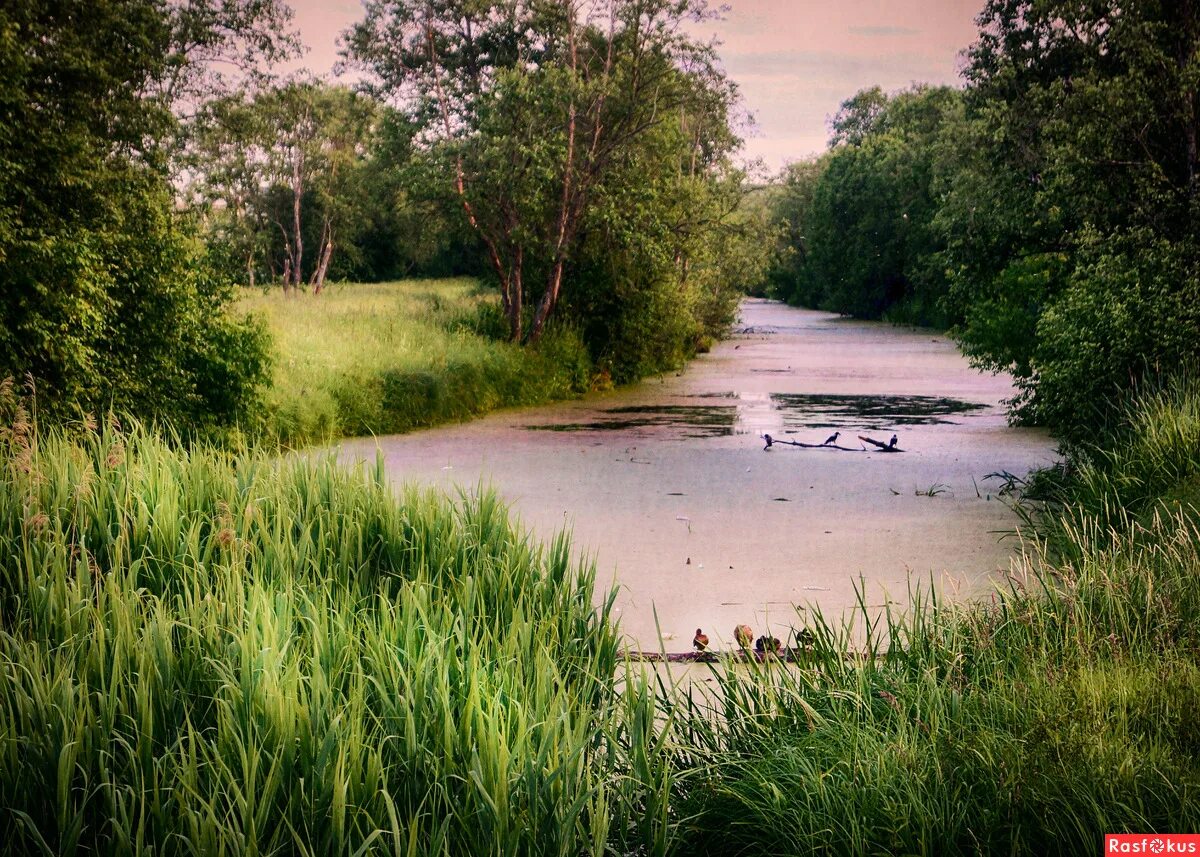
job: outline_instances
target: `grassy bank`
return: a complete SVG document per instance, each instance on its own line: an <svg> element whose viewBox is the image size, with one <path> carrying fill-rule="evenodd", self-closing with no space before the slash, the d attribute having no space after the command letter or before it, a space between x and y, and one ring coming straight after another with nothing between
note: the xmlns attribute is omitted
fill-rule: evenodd
<svg viewBox="0 0 1200 857"><path fill-rule="evenodd" d="M20 414L0 435L0 839L11 853L369 854L798 854L1095 853L1103 833L1200 830L1200 532L1194 507L1178 499L1191 483L1200 436L1195 390L1182 387L1140 406L1163 426L1156 461L1192 462L1170 473L1145 460L1133 467L1134 431L1124 449L1076 468L1072 491L1102 485L1101 470L1129 491L1133 472L1160 474L1153 492L1107 494L1107 504L1048 507L1038 521L1047 551L1031 546L1010 588L980 603L953 605L924 599L909 613L808 623L815 639L799 667L715 665L716 694L681 696L621 668L609 596L596 610L593 571L572 563L564 538L542 548L512 526L494 499L392 493L381 470L347 471L328 458L285 459L198 446L183 452L141 431L93 430L37 435Z"/></svg>
<svg viewBox="0 0 1200 857"><path fill-rule="evenodd" d="M675 845L687 854L992 854L1097 853L1105 832L1192 831L1200 829L1200 520L1195 505L1195 476L1200 468L1200 387L1181 385L1139 402L1129 413L1128 431L1107 450L1095 450L1075 465L1052 503L1029 513L1031 543L1008 589L979 604L949 605L922 598L911 614L878 616L863 608L851 621L870 626L867 658L852 656L848 625L819 623L808 669L716 670L722 704L690 699L676 712L674 744L679 748L673 779L681 823Z"/></svg>
<svg viewBox="0 0 1200 857"><path fill-rule="evenodd" d="M534 404L585 392L591 375L585 348L568 331L551 332L537 349L524 349L500 340L503 328L494 294L483 290L471 279L333 285L320 295L285 296L280 292L245 292L239 306L265 317L276 345L274 379L266 398L266 432L291 446L343 436L390 433L473 417L501 407Z"/></svg>

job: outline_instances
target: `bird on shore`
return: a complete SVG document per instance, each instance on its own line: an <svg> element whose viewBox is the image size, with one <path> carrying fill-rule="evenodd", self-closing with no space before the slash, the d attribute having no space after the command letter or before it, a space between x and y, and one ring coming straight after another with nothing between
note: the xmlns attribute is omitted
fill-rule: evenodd
<svg viewBox="0 0 1200 857"><path fill-rule="evenodd" d="M709 644L709 637L703 633L701 628L697 628L693 640L693 645L695 649L702 652L706 650Z"/></svg>
<svg viewBox="0 0 1200 857"><path fill-rule="evenodd" d="M753 631L748 625L740 624L735 627L734 634L735 639L739 646L744 649L749 647L754 638Z"/></svg>
<svg viewBox="0 0 1200 857"><path fill-rule="evenodd" d="M889 445L890 448L894 448L897 444L898 440L898 436L895 434L893 434L890 440Z"/></svg>
<svg viewBox="0 0 1200 857"><path fill-rule="evenodd" d="M826 439L822 445L826 445L835 444L840 435L840 432L836 432Z"/></svg>

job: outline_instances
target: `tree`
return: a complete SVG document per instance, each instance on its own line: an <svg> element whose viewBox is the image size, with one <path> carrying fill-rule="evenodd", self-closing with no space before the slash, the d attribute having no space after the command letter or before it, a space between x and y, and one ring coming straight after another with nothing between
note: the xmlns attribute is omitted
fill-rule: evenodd
<svg viewBox="0 0 1200 857"><path fill-rule="evenodd" d="M378 112L373 100L342 86L331 86L311 79L297 79L265 87L253 94L239 92L211 100L203 106L192 125L188 163L191 173L191 192L213 217L216 207L224 213L212 219L212 234L244 257L249 281L254 282L255 261L264 246L281 248L283 286L286 291L300 288L307 279L316 294L323 288L339 233L355 218L365 192L356 179L366 159ZM306 266L305 239L310 219L316 226L317 251ZM278 204L283 193L289 198L286 208Z"/></svg>
<svg viewBox="0 0 1200 857"><path fill-rule="evenodd" d="M33 379L44 416L113 405L143 416L161 416L192 423L222 423L244 418L265 370L265 342L257 326L228 316L228 290L208 277L187 224L177 219L167 170L175 138L175 100L206 76L198 65L253 42L260 48L283 14L275 2L162 3L151 0L98 0L53 2L15 0L0 8L0 207L0 374ZM198 19L207 19L211 32L202 39Z"/></svg>
<svg viewBox="0 0 1200 857"><path fill-rule="evenodd" d="M683 34L682 22L708 13L704 0L533 0L481 3L476 0L372 0L366 18L347 35L349 57L375 74L384 93L401 98L424 143L445 163L466 218L482 242L498 284L512 340L536 342L559 301L565 270L595 195L625 156L657 128L686 116L712 115L702 107L704 100L729 100L732 92L715 66L711 50Z"/></svg>
<svg viewBox="0 0 1200 857"><path fill-rule="evenodd" d="M784 225L790 241L773 275L783 295L793 302L867 318L890 317L918 323L945 325L941 302L947 288L942 271L942 242L933 225L940 203L940 185L948 164L953 164L964 111L960 91L947 87L915 86L910 90L886 97L878 87L864 90L845 102L833 121L831 150L818 161L794 166L786 173L774 216Z"/></svg>
<svg viewBox="0 0 1200 857"><path fill-rule="evenodd" d="M1197 115L1200 80L1200 9L1195 2L1138 2L1118 5L991 0L979 16L980 36L969 52L967 101L968 123L958 172L948 184L936 224L945 237L952 301L963 319L956 336L977 366L1014 373L1022 392L1014 404L1019 417L1045 423L1069 441L1090 432L1103 406L1156 368L1200 357L1200 346L1178 348L1178 336L1146 339L1142 332L1174 323L1184 332L1184 341L1200 342L1194 315L1183 310L1193 291L1194 277L1181 262L1194 252L1197 232ZM1067 349L1062 331L1107 331L1106 337L1087 335ZM1187 299L1169 297L1172 288Z"/></svg>

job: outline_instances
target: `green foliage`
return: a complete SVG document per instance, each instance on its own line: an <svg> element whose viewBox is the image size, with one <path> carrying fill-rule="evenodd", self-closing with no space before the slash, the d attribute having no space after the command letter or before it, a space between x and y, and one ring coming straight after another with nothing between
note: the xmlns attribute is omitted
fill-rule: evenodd
<svg viewBox="0 0 1200 857"><path fill-rule="evenodd" d="M1082 236L1067 288L1043 310L1037 324L1034 357L1035 380L1025 382L1030 394L1029 406L1033 420L1055 427L1065 441L1079 441L1103 433L1116 413L1113 405L1125 391L1156 375L1166 375L1200 364L1200 258L1193 244L1173 245L1144 232L1103 240L1095 234Z"/></svg>
<svg viewBox="0 0 1200 857"><path fill-rule="evenodd" d="M1115 412L1111 403L1144 379L1194 360L1200 329L1196 301L1197 123L1200 16L1193 4L1147 3L1121 7L998 0L987 4L979 19L982 30L967 65L969 128L959 168L947 184L937 225L946 238L953 302L963 322L955 332L966 351L984 368L1013 371L1022 390L1014 414L1046 425L1070 443L1104 431Z"/></svg>
<svg viewBox="0 0 1200 857"><path fill-rule="evenodd" d="M403 100L405 112L428 145L428 160L442 186L454 190L455 217L469 223L497 286L512 340L537 342L562 301L568 325L581 331L596 359L630 376L672 364L715 333L714 320L725 314L730 275L696 275L719 270L728 260L705 258L705 246L727 246L732 210L728 205L729 186L741 183L727 159L738 143L729 125L736 93L716 63L711 48L691 38L684 22L709 17L707 0L606 0L583 14L572 3L406 1L368 5L367 18L347 34L348 55L378 75L384 91ZM638 307L668 308L653 293L669 289L668 278L688 297L675 303L677 313L645 355L621 353L637 335L628 329ZM650 270L630 277L634 259L650 263ZM691 306L703 306L699 317L688 315ZM603 262L607 256L616 260L610 273Z"/></svg>
<svg viewBox="0 0 1200 857"><path fill-rule="evenodd" d="M941 303L947 289L941 258L942 243L932 225L937 212L937 187L954 138L962 121L962 97L956 90L920 86L888 98L877 88L864 91L845 102L834 122L833 148L819 161L791 166L783 178L783 191L775 201L775 219L784 226L785 246L772 274L775 292L788 301L865 318L887 317L923 324L945 325L946 315Z"/></svg>
<svg viewBox="0 0 1200 857"><path fill-rule="evenodd" d="M771 274L774 293L794 303L866 317L951 326L960 346L979 368L1014 374L1020 393L1011 401L1013 418L1045 425L1070 444L1107 429L1114 401L1143 380L1195 360L1200 323L1196 313L1196 216L1200 206L1200 20L1196 5L1149 2L1123 6L1020 0L990 0L979 15L980 36L968 53L966 92L920 86L891 97L872 87L847 100L834 118L831 148L820 160L789 169L773 210L787 238Z"/></svg>
<svg viewBox="0 0 1200 857"><path fill-rule="evenodd" d="M565 536L544 548L532 544L490 494L459 500L410 491L397 499L381 468L352 472L331 457L285 461L200 447L183 454L141 430L32 435L22 418L5 426L0 494L0 759L0 836L7 854L90 852L357 854L598 854L662 849L666 831L644 822L642 808L662 802L663 755L640 740L654 719L653 696L631 675L625 696L614 689L618 660L611 594L594 603L594 569L576 564Z"/></svg>
<svg viewBox="0 0 1200 857"><path fill-rule="evenodd" d="M368 197L366 161L370 145L375 137L379 111L376 100L347 88L298 77L249 92L240 91L209 100L189 123L189 143L185 160L189 170L189 192L204 213L210 242L232 263L230 273L248 284L281 276L285 290L308 282L319 292L334 263L335 247L354 264L357 248L354 238L366 228L363 203Z"/></svg>
<svg viewBox="0 0 1200 857"><path fill-rule="evenodd" d="M0 375L32 380L43 419L115 407L150 419L174 421L183 429L204 429L248 419L265 371L266 342L256 326L227 315L229 292L211 282L187 224L178 221L166 170L174 144L173 99L214 83L194 54L216 60L246 50L270 52L279 9L270 1L239 10L198 2L184 7L140 0L53 3L19 0L0 9L0 229Z"/></svg>

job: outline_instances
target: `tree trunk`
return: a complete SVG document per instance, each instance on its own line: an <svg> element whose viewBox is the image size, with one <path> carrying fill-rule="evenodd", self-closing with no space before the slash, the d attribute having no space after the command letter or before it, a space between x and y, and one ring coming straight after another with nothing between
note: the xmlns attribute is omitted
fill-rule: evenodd
<svg viewBox="0 0 1200 857"><path fill-rule="evenodd" d="M303 177L304 154L298 143L293 159L293 239L292 244L293 256L291 265L293 284L298 288L303 282L302 262L303 258L302 215Z"/></svg>
<svg viewBox="0 0 1200 857"><path fill-rule="evenodd" d="M506 290L508 297L506 302L507 313L510 330L510 341L520 344L523 334L523 248L517 247L515 254L514 267Z"/></svg>
<svg viewBox="0 0 1200 857"><path fill-rule="evenodd" d="M555 308L560 291L563 271L565 260L559 259L553 263L547 282L547 286L537 310L529 333L528 342L532 344L537 342L544 331L545 324Z"/></svg>
<svg viewBox="0 0 1200 857"><path fill-rule="evenodd" d="M575 220L572 216L575 200L574 180L577 121L577 106L573 94L568 107L567 145L564 162L563 186L556 229L553 259L545 290L532 323L528 341L533 344L540 339L546 322L556 305L560 289L567 247L571 239ZM573 75L578 72L578 60L575 33L575 12L574 3L567 0L564 5L567 13L570 68Z"/></svg>
<svg viewBox="0 0 1200 857"><path fill-rule="evenodd" d="M321 294L333 250L332 228L327 219L323 229L323 244L319 261L311 281L314 294Z"/></svg>

